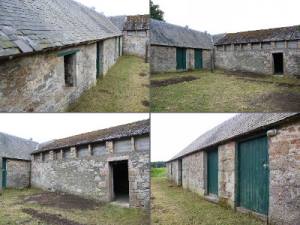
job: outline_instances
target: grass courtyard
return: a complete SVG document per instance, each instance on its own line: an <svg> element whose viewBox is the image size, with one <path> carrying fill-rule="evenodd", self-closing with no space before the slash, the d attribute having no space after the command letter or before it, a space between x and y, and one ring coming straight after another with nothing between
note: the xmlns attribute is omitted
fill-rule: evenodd
<svg viewBox="0 0 300 225"><path fill-rule="evenodd" d="M141 209L123 208L109 204L100 203L70 195L63 195L56 193L45 192L37 189L25 189L23 190L7 189L0 196L0 225L16 225L20 224L25 225L38 225L42 224L53 225L104 225L136 225L147 224L149 217L147 213Z"/></svg>
<svg viewBox="0 0 300 225"><path fill-rule="evenodd" d="M294 111L296 112L300 110L300 79L262 75L232 74L221 71L216 71L212 73L209 71L191 71L193 72L173 73L164 73L151 75L151 111L154 112L271 112Z"/></svg>
<svg viewBox="0 0 300 225"><path fill-rule="evenodd" d="M149 64L145 63L144 59L133 56L121 56L118 61L108 72L105 77L98 80L96 85L87 91L73 104L69 107L67 111L72 112L149 112Z"/></svg>

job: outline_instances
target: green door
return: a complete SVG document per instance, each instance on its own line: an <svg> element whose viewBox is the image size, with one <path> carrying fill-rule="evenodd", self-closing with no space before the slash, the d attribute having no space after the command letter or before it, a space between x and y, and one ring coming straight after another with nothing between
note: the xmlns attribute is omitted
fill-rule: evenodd
<svg viewBox="0 0 300 225"><path fill-rule="evenodd" d="M218 149L214 149L216 150L208 151L207 154L207 188L208 194L211 194L218 195Z"/></svg>
<svg viewBox="0 0 300 225"><path fill-rule="evenodd" d="M195 49L194 53L195 57L195 69L202 69L203 67L202 52L202 50L200 49Z"/></svg>
<svg viewBox="0 0 300 225"><path fill-rule="evenodd" d="M97 45L97 49L96 64L96 77L99 78L101 74L101 54L100 56L101 52L101 44L103 44L98 42Z"/></svg>
<svg viewBox="0 0 300 225"><path fill-rule="evenodd" d="M7 159L3 158L2 161L2 188L6 188L7 184L6 185L7 175Z"/></svg>
<svg viewBox="0 0 300 225"><path fill-rule="evenodd" d="M176 56L177 66L177 70L186 70L186 49L184 48L177 48L176 51Z"/></svg>
<svg viewBox="0 0 300 225"><path fill-rule="evenodd" d="M268 157L268 144L267 137L260 137L243 142L239 143L238 160L239 178L239 197L238 201L240 206L244 208L249 209L256 212L267 215L268 214L269 196L269 180Z"/></svg>

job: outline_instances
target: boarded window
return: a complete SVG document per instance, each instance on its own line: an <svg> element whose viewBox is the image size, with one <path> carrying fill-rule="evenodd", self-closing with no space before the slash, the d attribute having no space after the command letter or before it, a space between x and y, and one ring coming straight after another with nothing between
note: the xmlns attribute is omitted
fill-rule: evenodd
<svg viewBox="0 0 300 225"><path fill-rule="evenodd" d="M114 144L114 152L126 152L131 151L131 139L125 139L127 140L123 140L115 141Z"/></svg>
<svg viewBox="0 0 300 225"><path fill-rule="evenodd" d="M252 49L256 50L260 50L261 48L261 44L259 43L252 43Z"/></svg>
<svg viewBox="0 0 300 225"><path fill-rule="evenodd" d="M77 148L77 157L82 158L90 156L90 154L88 146L81 146Z"/></svg>
<svg viewBox="0 0 300 225"><path fill-rule="evenodd" d="M138 151L149 151L150 149L150 138L147 136L143 136L145 137L136 137L135 140L135 149Z"/></svg>
<svg viewBox="0 0 300 225"><path fill-rule="evenodd" d="M241 45L241 49L244 50L249 50L249 45L246 43L245 43Z"/></svg>
<svg viewBox="0 0 300 225"><path fill-rule="evenodd" d="M45 161L49 161L50 157L50 153L49 152L45 152L43 153L42 154L42 159L45 163Z"/></svg>
<svg viewBox="0 0 300 225"><path fill-rule="evenodd" d="M67 87L71 87L75 86L76 68L76 54L69 54L64 56L64 72L65 84Z"/></svg>
<svg viewBox="0 0 300 225"><path fill-rule="evenodd" d="M64 150L63 151L63 159L70 159L71 157L71 150L70 149L66 149Z"/></svg>
<svg viewBox="0 0 300 225"><path fill-rule="evenodd" d="M262 49L271 49L271 42L264 42L266 43L262 43Z"/></svg>
<svg viewBox="0 0 300 225"><path fill-rule="evenodd" d="M234 50L237 51L241 50L241 45L239 44L235 44L234 46Z"/></svg>
<svg viewBox="0 0 300 225"><path fill-rule="evenodd" d="M288 44L288 48L298 48L298 42L296 41L289 41Z"/></svg>
<svg viewBox="0 0 300 225"><path fill-rule="evenodd" d="M61 158L60 155L61 151L59 150L57 150L53 152L53 156L54 160L59 160Z"/></svg>
<svg viewBox="0 0 300 225"><path fill-rule="evenodd" d="M283 41L279 42L276 42L276 48L285 48L285 42Z"/></svg>
<svg viewBox="0 0 300 225"><path fill-rule="evenodd" d="M34 157L34 161L36 161L40 160L40 154L35 154Z"/></svg>
<svg viewBox="0 0 300 225"><path fill-rule="evenodd" d="M100 156L106 154L106 147L104 143L100 143L102 144L96 144L92 146L92 155L95 156Z"/></svg>

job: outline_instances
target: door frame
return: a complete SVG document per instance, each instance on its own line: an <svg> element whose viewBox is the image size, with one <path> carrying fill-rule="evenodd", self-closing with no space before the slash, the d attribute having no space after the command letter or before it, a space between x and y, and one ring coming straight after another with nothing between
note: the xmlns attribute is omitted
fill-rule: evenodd
<svg viewBox="0 0 300 225"><path fill-rule="evenodd" d="M285 73L285 56L284 51L272 51L271 53L271 57L272 73L274 75L284 75ZM283 73L281 74L275 74L275 65L274 58L274 54L277 54L280 53L283 55Z"/></svg>

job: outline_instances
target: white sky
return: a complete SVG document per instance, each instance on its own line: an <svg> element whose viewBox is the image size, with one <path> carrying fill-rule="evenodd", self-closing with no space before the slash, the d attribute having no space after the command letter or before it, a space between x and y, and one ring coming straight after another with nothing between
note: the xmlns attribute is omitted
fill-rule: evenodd
<svg viewBox="0 0 300 225"><path fill-rule="evenodd" d="M97 12L103 13L107 16L126 15L148 14L149 14L149 0L74 0L81 3L89 7L95 7Z"/></svg>
<svg viewBox="0 0 300 225"><path fill-rule="evenodd" d="M259 29L280 27L300 24L300 0L233 0L177 0L153 0L154 4L159 4L161 9L165 12L165 21L183 26L187 25L191 28L201 31L207 31L212 34L235 32Z"/></svg>
<svg viewBox="0 0 300 225"><path fill-rule="evenodd" d="M140 120L149 119L149 114L75 114L68 114L64 113L62 114L0 114L0 132L6 133L27 139L33 138L33 140L41 143L47 141L54 139L62 138L78 134L110 127L138 121Z"/></svg>
<svg viewBox="0 0 300 225"><path fill-rule="evenodd" d="M151 114L151 162L160 161L167 161L201 135L223 122L237 114L203 114L200 113L196 114Z"/></svg>

